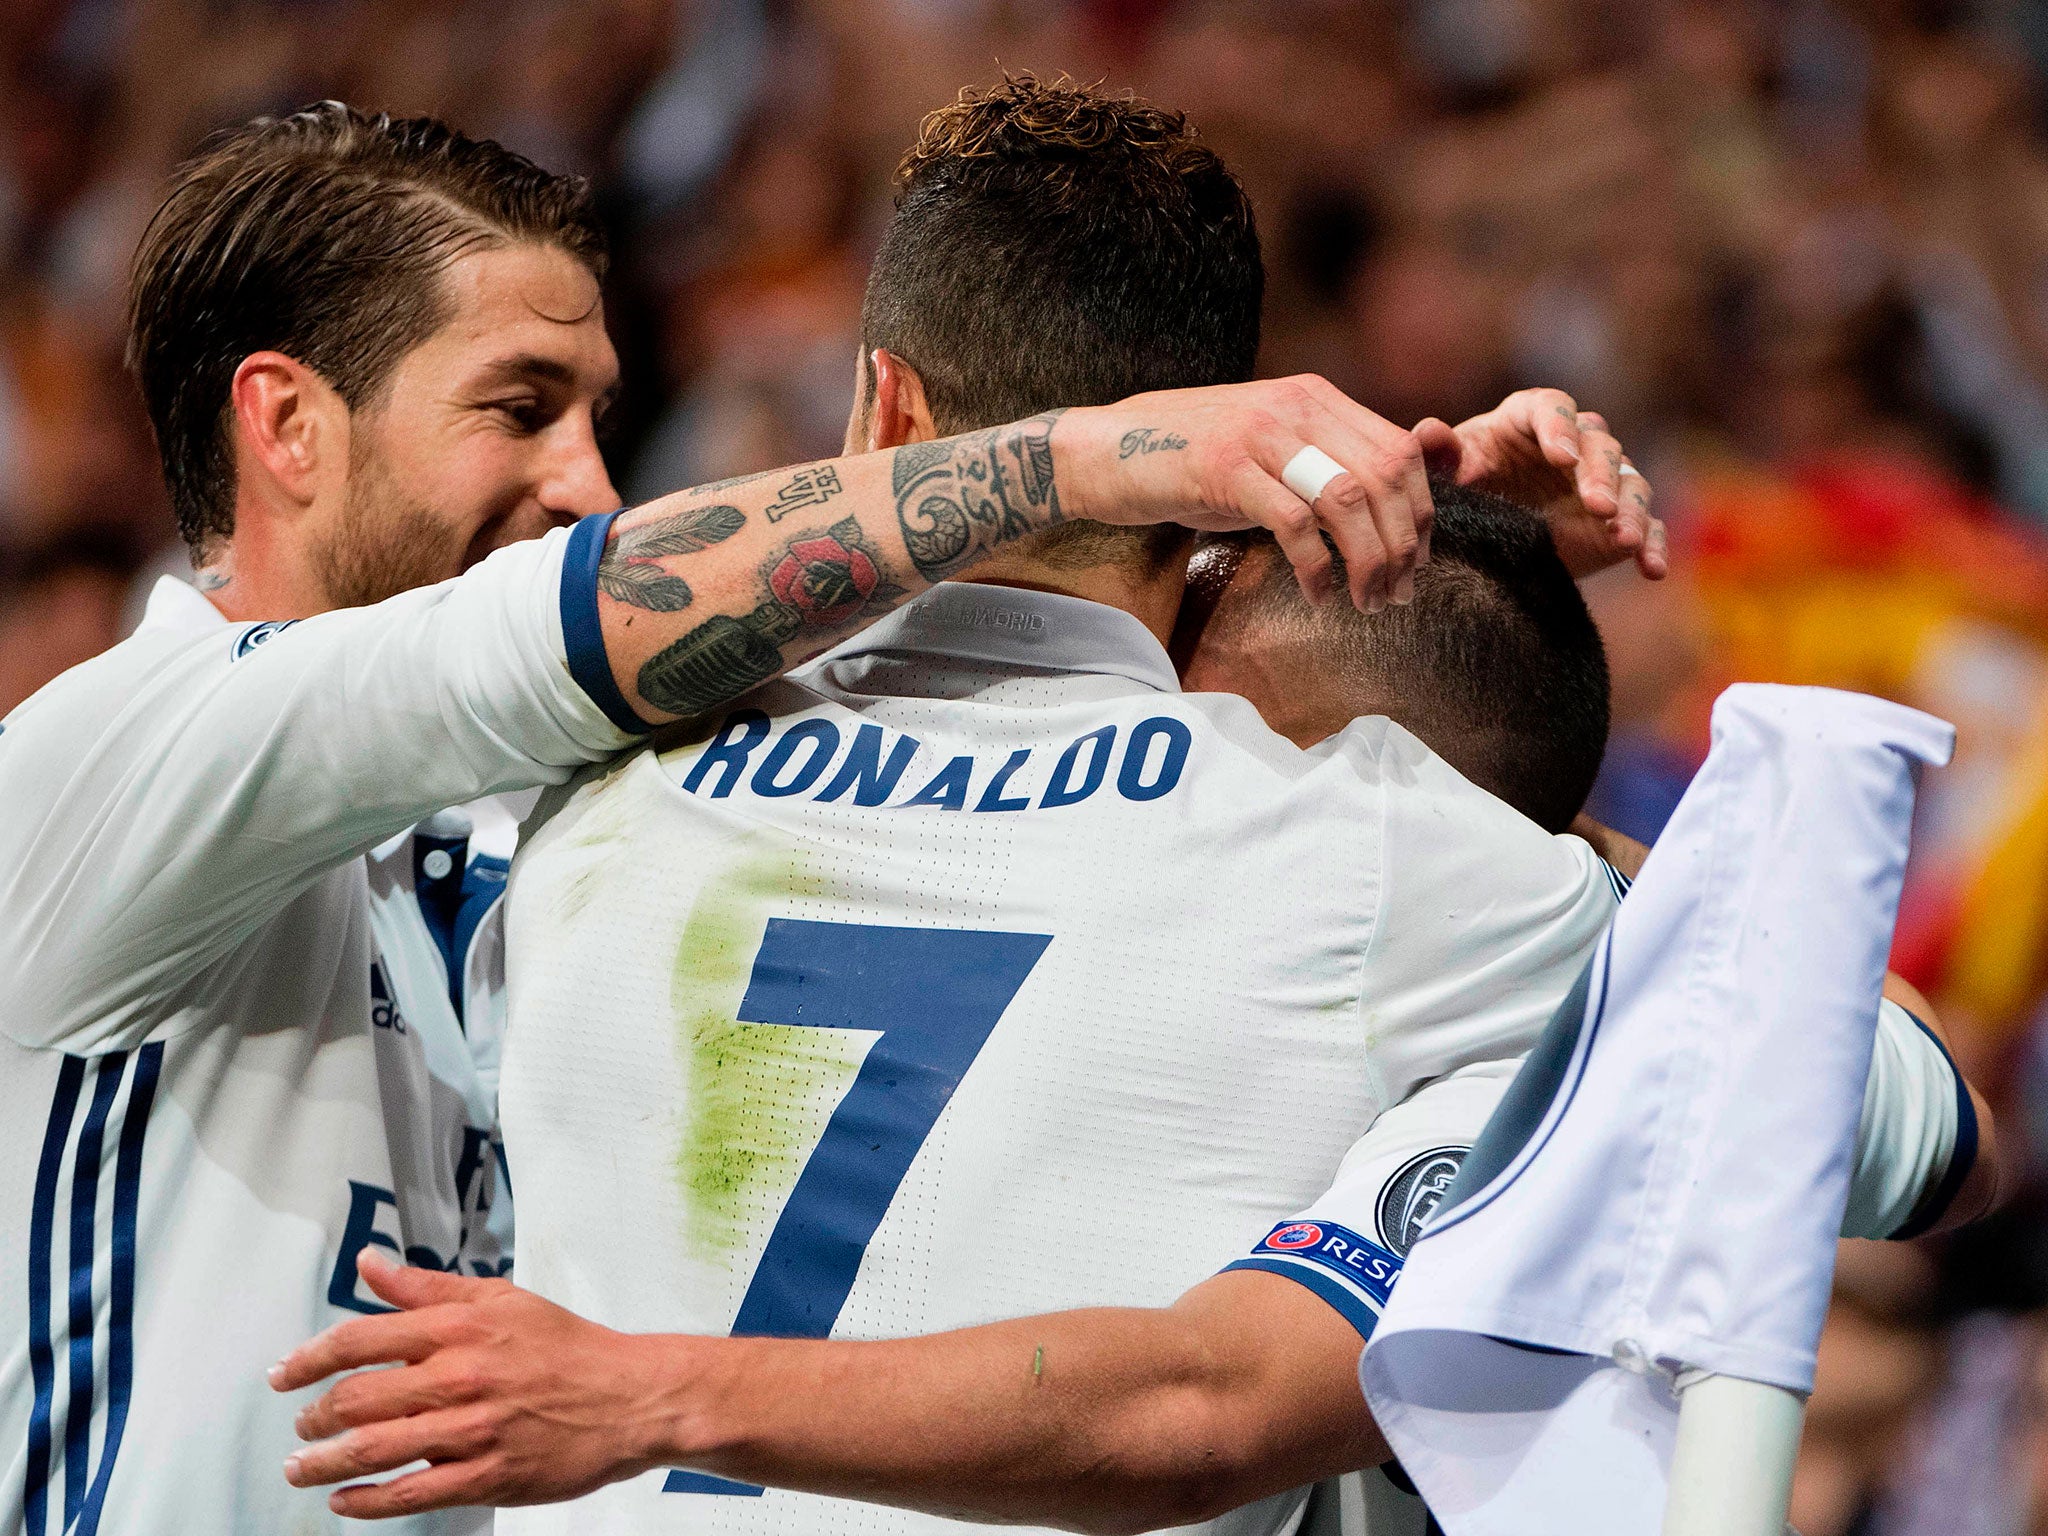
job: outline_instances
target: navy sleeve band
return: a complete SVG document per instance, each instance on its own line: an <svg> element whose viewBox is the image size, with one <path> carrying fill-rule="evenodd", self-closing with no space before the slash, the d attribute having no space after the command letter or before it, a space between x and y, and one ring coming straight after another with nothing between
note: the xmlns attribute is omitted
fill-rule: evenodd
<svg viewBox="0 0 2048 1536"><path fill-rule="evenodd" d="M1307 1288L1335 1309L1364 1339L1369 1340L1378 1320L1376 1314L1341 1284L1314 1272L1301 1265L1278 1260L1250 1257L1237 1260L1225 1266L1222 1273L1240 1270L1253 1270L1282 1276Z"/></svg>
<svg viewBox="0 0 2048 1536"><path fill-rule="evenodd" d="M1936 1046L1954 1075L1957 1099L1957 1130L1948 1169L1934 1192L1900 1229L1892 1234L1892 1240L1906 1240L1922 1236L1945 1215L1976 1163L1979 1147L1979 1128L1977 1116L1967 1083L1958 1069L1948 1048L1922 1019L1901 1007Z"/></svg>
<svg viewBox="0 0 2048 1536"><path fill-rule="evenodd" d="M597 610L597 575L612 525L621 512L582 518L573 526L566 545L561 576L560 601L565 647L571 675L613 724L630 734L643 735L657 728L639 717L618 689L604 645Z"/></svg>

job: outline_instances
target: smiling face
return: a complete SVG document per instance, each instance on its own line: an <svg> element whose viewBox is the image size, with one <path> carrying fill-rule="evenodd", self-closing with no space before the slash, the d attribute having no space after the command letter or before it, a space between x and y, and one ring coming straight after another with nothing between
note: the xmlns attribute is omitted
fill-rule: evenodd
<svg viewBox="0 0 2048 1536"><path fill-rule="evenodd" d="M598 449L597 427L617 387L618 363L606 333L598 282L586 265L556 246L519 243L473 249L454 259L440 276L449 317L432 335L401 357L379 395L350 414L347 478L342 505L319 536L314 566L333 606L355 605L453 577L498 548L620 504Z"/></svg>

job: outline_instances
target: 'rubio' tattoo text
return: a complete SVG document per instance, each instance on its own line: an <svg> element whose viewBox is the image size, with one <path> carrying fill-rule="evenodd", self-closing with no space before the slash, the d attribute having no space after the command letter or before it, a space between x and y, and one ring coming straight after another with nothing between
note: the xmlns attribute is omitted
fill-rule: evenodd
<svg viewBox="0 0 2048 1536"><path fill-rule="evenodd" d="M1189 446L1186 438L1170 432L1161 432L1158 428L1144 427L1126 432L1119 442L1119 458L1127 460L1137 455L1182 450Z"/></svg>

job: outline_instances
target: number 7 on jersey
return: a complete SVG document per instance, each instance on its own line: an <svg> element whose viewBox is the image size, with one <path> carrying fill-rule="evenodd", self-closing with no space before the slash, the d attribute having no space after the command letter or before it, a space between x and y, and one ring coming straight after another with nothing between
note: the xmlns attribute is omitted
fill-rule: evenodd
<svg viewBox="0 0 2048 1536"><path fill-rule="evenodd" d="M924 1141L1009 1004L1050 942L1050 936L985 930L869 926L776 918L769 921L737 1016L738 1021L866 1030L880 1033L788 1197L734 1318L734 1336L827 1337L854 1283L863 1254ZM759 1495L756 1486L678 1469L667 1474L664 1492Z"/></svg>

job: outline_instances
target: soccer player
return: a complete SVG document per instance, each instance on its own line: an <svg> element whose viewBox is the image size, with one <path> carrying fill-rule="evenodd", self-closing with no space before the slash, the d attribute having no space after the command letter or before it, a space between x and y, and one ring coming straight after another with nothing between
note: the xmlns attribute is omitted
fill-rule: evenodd
<svg viewBox="0 0 2048 1536"><path fill-rule="evenodd" d="M1384 635L1400 651L1425 631L1471 674L1445 687L1419 664L1366 661L1390 705L1436 710L1465 775L1385 717L1356 721L1304 753L1228 695L1181 695L1162 645L1178 606L1177 547L1087 528L1035 540L924 599L703 731L623 759L562 796L515 870L509 936L514 1001L503 1113L521 1183L521 1282L607 1327L512 1288L373 1268L377 1292L419 1311L340 1327L286 1362L288 1389L352 1364L413 1362L344 1382L304 1420L294 1480L327 1483L427 1457L436 1467L335 1499L365 1516L466 1499L582 1501L500 1517L507 1531L937 1530L927 1515L864 1510L821 1493L994 1519L1142 1530L1271 1499L1216 1530L1289 1530L1307 1482L1384 1456L1354 1383L1357 1348L1457 1150L1412 1134L1470 1136L1469 1103L1497 1086L1580 971L1617 898L1604 868L1561 828L1579 808L1605 733L1605 676L1593 627L1548 542L1508 508L1476 499L1445 504L1415 626ZM1131 359L1176 351L1194 378L1247 369L1255 345L1257 248L1236 184L1172 117L1137 105L1017 83L929 122L871 280L857 440L913 444L1045 392L1114 394ZM1883 1232L1920 1210L1959 1153L1952 1119L1915 1139L1870 1198ZM1937 1053L1901 1036L1920 1070L1912 1103L1955 1104L1956 1077ZM1011 368L976 340L1023 333L1077 344ZM1533 768L1521 813L1473 783L1521 754ZM1310 669L1288 686L1336 705Z"/></svg>
<svg viewBox="0 0 2048 1536"><path fill-rule="evenodd" d="M507 1531L947 1530L930 1515L1135 1531L1242 1510L1209 1530L1290 1531L1311 1481L1384 1457L1353 1377L1361 1335L1505 1073L1570 984L1617 899L1602 865L1474 784L1486 778L1550 826L1576 813L1606 726L1606 676L1586 610L1539 532L1499 503L1452 493L1414 609L1326 640L1353 668L1287 671L1305 614L1276 605L1260 548L1219 610L1211 676L1263 626L1274 664L1233 677L1303 738L1344 727L1303 753L1226 695L1181 694L1161 645L1178 607L1180 548L1083 527L1012 550L974 583L943 587L716 725L624 759L563 794L514 874L506 1125L522 1180L521 1280L608 1328L509 1285L364 1266L405 1315L343 1324L282 1366L287 1390L356 1363L411 1362L346 1380L305 1417L293 1480L324 1484L430 1457L432 1469L335 1496L362 1517L461 1499L580 1502L499 1516ZM881 446L1009 411L1034 390L1113 393L1128 358L1182 346L1190 372L1249 367L1256 244L1228 174L1170 118L1138 105L1019 84L934 118L913 156L867 303L871 352L853 436ZM1863 1200L1874 1232L1935 1212L1961 1151L1947 1061L1892 1027L1901 1060L1873 1118L1908 1125ZM1085 334L1056 378L996 365L975 337ZM1387 718L1351 722L1363 695L1441 733L1464 775ZM973 407L945 383L977 376ZM1454 687L1426 667L1468 663Z"/></svg>
<svg viewBox="0 0 2048 1536"><path fill-rule="evenodd" d="M228 134L183 169L138 253L130 345L199 587L161 586L138 635L49 684L0 725L0 1229L0 1294L21 1331L0 1365L0 1428L9 1446L0 1531L274 1532L333 1528L333 1516L275 1476L292 1439L290 1404L268 1392L262 1372L286 1347L335 1318L384 1306L356 1284L362 1250L469 1273L499 1265L486 1225L491 1109L454 1017L462 966L405 916L407 878L443 882L440 922L452 957L465 921L454 829L362 858L442 807L564 779L664 721L713 709L992 550L1071 516L1278 527L1319 594L1330 570L1323 534L1348 553L1354 601L1404 597L1428 503L1419 442L1314 380L1253 385L1038 416L916 452L916 499L892 453L843 458L577 523L616 505L592 432L616 373L601 314L602 245L583 185L427 120L389 121L330 104ZM1311 442L1348 468L1309 506L1282 484L1282 468ZM1174 449L1129 457L1118 446L1135 432Z"/></svg>

